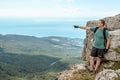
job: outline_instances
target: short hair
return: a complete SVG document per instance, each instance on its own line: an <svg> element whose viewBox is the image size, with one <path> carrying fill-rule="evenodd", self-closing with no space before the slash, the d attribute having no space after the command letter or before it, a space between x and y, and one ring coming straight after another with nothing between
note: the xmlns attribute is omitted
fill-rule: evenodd
<svg viewBox="0 0 120 80"><path fill-rule="evenodd" d="M105 20L101 19L100 18L99 22L100 20L104 27L105 23Z"/></svg>

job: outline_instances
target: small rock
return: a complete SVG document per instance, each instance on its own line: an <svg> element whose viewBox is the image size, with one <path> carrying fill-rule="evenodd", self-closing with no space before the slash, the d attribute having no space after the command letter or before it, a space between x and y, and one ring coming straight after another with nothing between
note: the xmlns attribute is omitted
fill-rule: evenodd
<svg viewBox="0 0 120 80"><path fill-rule="evenodd" d="M96 80L115 80L115 78L118 78L118 73L116 71L109 69L105 69L107 70L104 70L98 73L95 79ZM119 72L119 71L118 70L118 72Z"/></svg>

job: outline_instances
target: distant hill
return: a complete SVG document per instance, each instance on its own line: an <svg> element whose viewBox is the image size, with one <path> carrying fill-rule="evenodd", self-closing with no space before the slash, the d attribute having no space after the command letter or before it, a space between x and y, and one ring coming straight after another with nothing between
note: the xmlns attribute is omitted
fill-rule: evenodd
<svg viewBox="0 0 120 80"><path fill-rule="evenodd" d="M57 73L60 71L64 70L70 66L71 65L77 63L81 63L80 57L82 46L83 48L83 40L78 38L74 39L73 38L57 37L55 36L38 38L33 36L14 35L0 35L0 80L54 80L56 76L56 72Z"/></svg>
<svg viewBox="0 0 120 80"><path fill-rule="evenodd" d="M44 55L58 57L64 57L68 56L70 57L79 56L80 54L80 52L83 46L83 41L82 39L74 38L76 39L71 38L61 37L54 37L56 36L46 37L38 38L33 36L29 36L15 35L0 35L0 46L5 49L3 50L8 53L20 54L35 55Z"/></svg>

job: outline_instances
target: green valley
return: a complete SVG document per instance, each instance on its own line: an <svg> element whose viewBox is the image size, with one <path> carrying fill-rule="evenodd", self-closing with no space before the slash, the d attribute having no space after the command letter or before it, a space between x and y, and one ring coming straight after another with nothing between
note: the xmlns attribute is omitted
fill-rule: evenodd
<svg viewBox="0 0 120 80"><path fill-rule="evenodd" d="M67 68L71 65L77 63L81 63L82 61L81 59L80 61L80 56L83 45L83 40L77 38L77 39L61 37L54 37L56 36L38 38L33 36L12 35L0 35L0 80L54 80L58 72L59 72L66 69Z"/></svg>

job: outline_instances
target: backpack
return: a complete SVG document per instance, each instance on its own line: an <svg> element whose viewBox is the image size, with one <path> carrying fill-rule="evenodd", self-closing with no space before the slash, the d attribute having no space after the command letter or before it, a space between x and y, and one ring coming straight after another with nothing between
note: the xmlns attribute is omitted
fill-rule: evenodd
<svg viewBox="0 0 120 80"><path fill-rule="evenodd" d="M104 42L104 46L106 47L107 40L106 36L106 32L107 28L104 28L103 30ZM96 27L94 31L94 35L95 34L99 27Z"/></svg>

